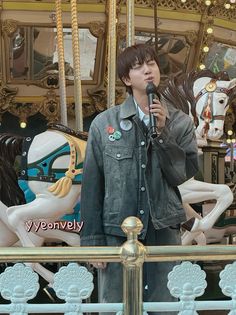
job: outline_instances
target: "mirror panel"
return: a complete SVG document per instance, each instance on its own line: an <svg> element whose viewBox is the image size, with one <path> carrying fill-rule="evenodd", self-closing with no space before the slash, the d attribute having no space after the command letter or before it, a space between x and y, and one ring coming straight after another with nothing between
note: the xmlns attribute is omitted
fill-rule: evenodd
<svg viewBox="0 0 236 315"><path fill-rule="evenodd" d="M205 62L206 68L208 68L214 72L216 73L220 71L227 71L228 75L232 79L236 77L236 48L235 46L231 46L223 43L217 42L213 42L213 43L207 56Z"/></svg>
<svg viewBox="0 0 236 315"><path fill-rule="evenodd" d="M158 49L159 65L162 77L164 79L171 74L175 74L185 72L187 67L189 56L190 45L189 45L185 36L178 34L162 33L158 35ZM140 30L135 32L135 41L137 44L142 43L148 43L154 46L155 44L155 36L153 32L143 31ZM119 47L120 51L124 49L126 45L125 38L120 41Z"/></svg>
<svg viewBox="0 0 236 315"><path fill-rule="evenodd" d="M9 78L10 82L31 81L37 84L35 81L41 81L48 75L58 73L57 33L56 28L49 27L19 26L10 38L9 45ZM80 52L81 74L81 80L87 81L93 83L97 80L97 75L96 57L98 49L97 49L99 38L92 34L88 27L79 28ZM64 46L65 68L66 79L73 81L73 74L72 33L71 28L63 27L64 37Z"/></svg>
<svg viewBox="0 0 236 315"><path fill-rule="evenodd" d="M10 67L10 79L12 80L17 79L22 80L29 79L29 69L27 61L28 59L27 39L28 35L27 28L25 27L18 27L16 31L10 39L9 53L10 59L9 57Z"/></svg>

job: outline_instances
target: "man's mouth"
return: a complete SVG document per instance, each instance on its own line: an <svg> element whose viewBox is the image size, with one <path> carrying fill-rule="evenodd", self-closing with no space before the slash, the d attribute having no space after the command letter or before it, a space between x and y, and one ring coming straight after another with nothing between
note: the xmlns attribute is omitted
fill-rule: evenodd
<svg viewBox="0 0 236 315"><path fill-rule="evenodd" d="M154 81L154 77L148 77L145 81L149 82L153 82Z"/></svg>

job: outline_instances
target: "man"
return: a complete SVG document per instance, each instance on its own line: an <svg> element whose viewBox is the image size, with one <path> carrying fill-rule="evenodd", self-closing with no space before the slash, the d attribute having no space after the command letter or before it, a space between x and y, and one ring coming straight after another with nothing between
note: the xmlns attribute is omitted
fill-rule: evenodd
<svg viewBox="0 0 236 315"><path fill-rule="evenodd" d="M160 76L157 57L151 46L140 44L126 48L118 58L118 74L130 94L123 104L109 109L97 116L91 124L84 167L81 200L81 218L84 224L81 236L81 246L119 246L126 240L120 226L127 216L136 216L143 222L143 229L138 239L146 245L171 245L180 244L180 237L179 224L185 220L185 216L177 186L193 176L198 169L197 147L193 125L191 120L187 115L171 106L163 104L157 97L150 106L150 111L156 121L157 129L157 134L154 138L150 133L148 98L146 92L147 84L151 82L157 87L160 82ZM167 275L175 263L149 263L144 266L144 301L172 301L167 287ZM101 303L122 301L122 265L115 263L96 263L95 267L99 268L99 295Z"/></svg>

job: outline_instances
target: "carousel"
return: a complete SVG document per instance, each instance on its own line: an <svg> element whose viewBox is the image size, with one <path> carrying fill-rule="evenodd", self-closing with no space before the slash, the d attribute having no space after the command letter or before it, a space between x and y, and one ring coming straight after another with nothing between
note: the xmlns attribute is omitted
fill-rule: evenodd
<svg viewBox="0 0 236 315"><path fill-rule="evenodd" d="M193 119L198 140L201 169L197 177L181 184L179 188L187 218L182 227L182 241L183 245L235 244L236 226L236 156L235 152L236 124L236 0L107 0L89 0L85 1L67 0L0 0L0 59L0 247L34 247L66 245L76 247L80 245L79 231L83 228L80 221L79 204L86 142L92 120L104 110L122 103L126 96L126 92L116 73L116 57L123 49L136 43L145 43L154 47L158 55L161 74L161 97L176 105ZM49 291L54 278L55 266L34 262L29 265L38 273L49 287L47 294L54 298ZM213 262L204 265L210 277L224 267Z"/></svg>

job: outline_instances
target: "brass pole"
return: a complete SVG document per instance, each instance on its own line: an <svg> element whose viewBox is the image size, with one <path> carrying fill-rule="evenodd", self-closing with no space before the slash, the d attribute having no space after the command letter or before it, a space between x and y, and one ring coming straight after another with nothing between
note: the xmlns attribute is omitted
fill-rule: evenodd
<svg viewBox="0 0 236 315"><path fill-rule="evenodd" d="M122 224L122 230L126 233L127 237L127 241L122 245L121 250L121 254L123 266L123 293L124 311L124 315L143 315L142 299L143 301L143 264L145 256L145 248L143 244L138 241L138 234L142 231L143 226L140 220L135 217L127 217Z"/></svg>
<svg viewBox="0 0 236 315"><path fill-rule="evenodd" d="M59 77L60 95L61 122L62 124L67 126L68 124L67 119L67 115L66 94L66 85L65 78L64 49L64 39L63 32L62 15L61 0L55 0L56 8L56 18L57 36L58 56Z"/></svg>
<svg viewBox="0 0 236 315"><path fill-rule="evenodd" d="M157 9L157 0L154 0L154 24L155 40L155 49L157 55L158 52L158 24Z"/></svg>
<svg viewBox="0 0 236 315"><path fill-rule="evenodd" d="M109 23L108 28L108 75L107 94L107 108L109 108L115 106L115 96L116 74L116 0L109 0L109 12L108 19Z"/></svg>
<svg viewBox="0 0 236 315"><path fill-rule="evenodd" d="M122 260L120 256L121 251L119 247L61 247L56 247L0 247L0 262L58 262L79 261L84 262L89 261L120 262ZM145 262L182 261L187 261L204 260L208 261L213 260L236 260L236 245L218 245L196 246L188 246L176 245L174 246L146 246Z"/></svg>
<svg viewBox="0 0 236 315"><path fill-rule="evenodd" d="M135 22L134 5L134 0L127 0L126 9L127 7L127 17L126 15L127 20L126 25L127 25L126 32L126 47L128 47L134 45L135 41Z"/></svg>
<svg viewBox="0 0 236 315"><path fill-rule="evenodd" d="M230 170L231 180L233 184L234 170L234 144L232 139L231 138L230 147Z"/></svg>
<svg viewBox="0 0 236 315"><path fill-rule="evenodd" d="M208 36L207 37L206 28L207 30L209 24L213 24L214 20L212 16L211 15L209 7L206 6L202 13L198 31L197 38L198 39L195 46L196 48L195 54L194 55L194 59L192 67L197 69L199 65L203 62L204 62L205 54L202 50L202 49L206 40Z"/></svg>
<svg viewBox="0 0 236 315"><path fill-rule="evenodd" d="M82 94L81 81L80 62L80 58L79 37L78 19L77 14L77 0L71 0L71 9L72 31L72 37L73 57L74 79L74 88L75 110L75 129L83 131L83 124L82 103Z"/></svg>

